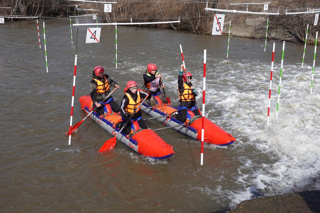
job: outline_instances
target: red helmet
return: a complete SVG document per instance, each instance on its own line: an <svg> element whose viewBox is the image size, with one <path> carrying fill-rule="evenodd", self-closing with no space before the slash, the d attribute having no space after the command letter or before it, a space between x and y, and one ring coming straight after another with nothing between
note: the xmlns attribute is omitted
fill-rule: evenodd
<svg viewBox="0 0 320 213"><path fill-rule="evenodd" d="M184 72L183 75L183 81L187 82L187 77L190 77L190 80L192 78L192 74L189 72Z"/></svg>
<svg viewBox="0 0 320 213"><path fill-rule="evenodd" d="M157 66L155 64L151 63L147 65L147 71L150 73L155 70L157 70Z"/></svg>
<svg viewBox="0 0 320 213"><path fill-rule="evenodd" d="M126 85L126 89L125 87L124 92L126 92L129 88L133 87L137 87L138 86L136 82L132 80L130 81L128 81Z"/></svg>
<svg viewBox="0 0 320 213"><path fill-rule="evenodd" d="M104 68L101 66L97 66L94 68L94 72L96 76L99 76L100 73L104 73Z"/></svg>

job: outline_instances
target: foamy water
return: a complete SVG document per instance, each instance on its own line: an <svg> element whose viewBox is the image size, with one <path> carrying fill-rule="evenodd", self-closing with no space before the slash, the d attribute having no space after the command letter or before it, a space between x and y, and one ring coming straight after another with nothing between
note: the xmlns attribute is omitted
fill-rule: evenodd
<svg viewBox="0 0 320 213"><path fill-rule="evenodd" d="M237 186L233 191L222 186L212 187L208 186L192 188L212 196L221 196L221 203L226 196L230 200L229 207L233 208L242 201L255 197L275 195L304 190L320 189L320 182L318 178L320 174L320 123L319 119L320 109L320 75L316 73L313 89L313 94L310 95L312 67L305 64L303 69L300 63L291 63L295 60L284 60L280 94L279 98L280 66L280 58L274 63L269 124L267 124L271 65L271 52L265 56L270 56L270 62L267 57L262 60L207 58L206 92L206 115L217 124L224 127L226 131L230 132L238 139L233 145L239 150L251 148L250 149L258 154L240 152L235 157L241 163L234 178ZM196 67L198 71L193 71L193 82L199 92L198 101L199 108L202 109L202 55L198 54L191 63L192 68ZM167 72L164 78L168 88L177 96L176 85L179 67L177 66L174 71ZM278 98L279 99L278 120L276 117ZM213 147L207 146L207 148L220 149L226 147ZM221 180L230 178L221 175ZM320 72L317 67L315 73ZM262 160L261 153L265 156Z"/></svg>
<svg viewBox="0 0 320 213"><path fill-rule="evenodd" d="M313 91L310 95L311 75L312 67L306 66L301 70L301 64L293 65L284 65L279 103L278 120L276 116L279 86L280 66L275 65L273 76L270 115L270 122L267 126L267 117L270 71L270 65L252 61L244 61L235 63L231 61L219 62L224 76L233 76L232 81L237 85L230 85L230 91L225 86L223 91L217 90L215 85L221 85L225 78L220 80L208 69L208 105L213 104L222 111L221 122L229 123L232 130L246 138L246 141L238 140L239 146L252 146L269 157L268 162L256 164L254 155L248 155L243 159L244 163L238 170L237 178L240 183L247 187L234 191L228 191L228 198L233 201L229 204L232 207L242 201L251 198L260 194L269 195L281 194L296 191L310 189L320 189L319 179L320 169L320 123L319 119L320 111L319 107L320 99L320 84L319 75L316 76Z"/></svg>

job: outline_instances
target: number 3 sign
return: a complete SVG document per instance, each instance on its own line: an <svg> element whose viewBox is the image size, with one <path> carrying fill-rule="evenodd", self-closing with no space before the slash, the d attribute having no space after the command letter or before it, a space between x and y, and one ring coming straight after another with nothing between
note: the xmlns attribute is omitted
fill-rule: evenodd
<svg viewBox="0 0 320 213"><path fill-rule="evenodd" d="M222 35L224 22L225 15L221 14L215 14L214 17L214 19L212 31L212 35Z"/></svg>
<svg viewBox="0 0 320 213"><path fill-rule="evenodd" d="M100 42L100 38L101 28L87 28L86 43L98 43Z"/></svg>
<svg viewBox="0 0 320 213"><path fill-rule="evenodd" d="M108 13L112 12L112 5L110 4L104 4L104 12Z"/></svg>

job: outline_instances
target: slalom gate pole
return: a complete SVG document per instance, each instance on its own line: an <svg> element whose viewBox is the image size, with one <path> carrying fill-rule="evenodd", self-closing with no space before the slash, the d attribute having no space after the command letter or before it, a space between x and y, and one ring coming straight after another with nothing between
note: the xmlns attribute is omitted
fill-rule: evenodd
<svg viewBox="0 0 320 213"><path fill-rule="evenodd" d="M96 15L96 23L99 23L98 18ZM99 28L99 25L96 26Z"/></svg>
<svg viewBox="0 0 320 213"><path fill-rule="evenodd" d="M43 22L43 26L44 40L45 55L46 67L46 71L48 74L48 67L47 56L46 41L45 26L45 22Z"/></svg>
<svg viewBox="0 0 320 213"><path fill-rule="evenodd" d="M265 44L264 48L264 52L266 52L267 39L268 29L269 22L269 18L267 18L267 22L266 31Z"/></svg>
<svg viewBox="0 0 320 213"><path fill-rule="evenodd" d="M231 25L231 21L230 20L229 29L228 41L227 52L227 57L228 59L229 52L230 38Z"/></svg>
<svg viewBox="0 0 320 213"><path fill-rule="evenodd" d="M117 42L117 25L115 25L115 48L116 62L116 69L117 67L118 61L118 57Z"/></svg>
<svg viewBox="0 0 320 213"><path fill-rule="evenodd" d="M307 24L306 34L305 41L304 49L302 61L302 68L304 64L304 62L306 49L308 34L308 32L309 24Z"/></svg>
<svg viewBox="0 0 320 213"><path fill-rule="evenodd" d="M311 88L311 93L312 95L313 83L314 78L315 64L316 55L317 47L317 42L318 36L318 32L317 30L316 35L315 45L314 54L313 66L312 73Z"/></svg>
<svg viewBox="0 0 320 213"><path fill-rule="evenodd" d="M39 47L41 50L41 42L40 35L39 26L38 19L36 20L37 24L37 29L38 35Z"/></svg>
<svg viewBox="0 0 320 213"><path fill-rule="evenodd" d="M69 129L70 133L72 132L72 123L73 117L74 101L75 90L76 78L77 61L77 53L78 37L78 30L77 28L77 33L76 46L76 50L75 59L74 68L73 85L72 95L71 104L70 122L70 127ZM71 145L71 136L72 134L69 135L69 138L68 145Z"/></svg>
<svg viewBox="0 0 320 213"><path fill-rule="evenodd" d="M181 43L180 45L180 49L182 58L183 65L184 67L184 71L186 71L186 68L184 58L182 47Z"/></svg>
<svg viewBox="0 0 320 213"><path fill-rule="evenodd" d="M71 39L71 43L73 46L73 41L72 28L72 20L70 17L70 27Z"/></svg>
<svg viewBox="0 0 320 213"><path fill-rule="evenodd" d="M13 10L11 8L10 10L10 16L14 15L13 14ZM13 18L11 18L10 21L13 22Z"/></svg>
<svg viewBox="0 0 320 213"><path fill-rule="evenodd" d="M275 46L275 42L273 42L273 46L272 61L271 66L270 81L269 96L268 112L267 124L269 124L270 109L271 101L271 96L272 80L273 71L274 61Z"/></svg>
<svg viewBox="0 0 320 213"><path fill-rule="evenodd" d="M206 49L204 49L204 56L203 73L203 95L202 112L202 122L201 139L201 161L200 165L203 165L203 155L204 139L204 125L205 109L205 93L206 77Z"/></svg>
<svg viewBox="0 0 320 213"><path fill-rule="evenodd" d="M282 78L283 66L284 55L285 47L285 41L283 41L282 55L281 62L280 74L279 81L278 96L277 104L276 115L276 119L278 119L278 115L279 107L280 98L281 82Z"/></svg>

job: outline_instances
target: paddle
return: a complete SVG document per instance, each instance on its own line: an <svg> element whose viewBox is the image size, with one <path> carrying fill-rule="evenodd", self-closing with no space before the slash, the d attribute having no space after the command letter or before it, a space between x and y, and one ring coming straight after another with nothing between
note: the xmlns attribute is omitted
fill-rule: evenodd
<svg viewBox="0 0 320 213"><path fill-rule="evenodd" d="M162 87L163 93L166 99L168 104L171 105L172 104L170 98L166 96L165 89L163 88Z"/></svg>
<svg viewBox="0 0 320 213"><path fill-rule="evenodd" d="M72 127L67 133L66 131L66 135L69 135L73 133L71 132L74 132L84 121L85 120L93 113L96 108L96 105L89 114L79 122ZM108 99L111 95L117 88L114 88L109 94L102 102L103 102Z"/></svg>
<svg viewBox="0 0 320 213"><path fill-rule="evenodd" d="M164 114L166 115L162 115L157 117L153 117L145 119L145 121L159 118L166 117L170 117L170 115Z"/></svg>
<svg viewBox="0 0 320 213"><path fill-rule="evenodd" d="M146 99L147 99L148 95L147 95L138 107L130 117L130 119L128 119L128 120L123 126L120 130L115 137L112 138L107 140L104 144L99 150L99 152L102 152L113 149L115 147L116 143L117 136L118 136L127 125L131 119L136 113L140 108Z"/></svg>
<svg viewBox="0 0 320 213"><path fill-rule="evenodd" d="M181 126L184 126L186 124L184 123L181 124L173 126L166 127L160 128L154 130L152 131L157 131L166 129L173 128Z"/></svg>

